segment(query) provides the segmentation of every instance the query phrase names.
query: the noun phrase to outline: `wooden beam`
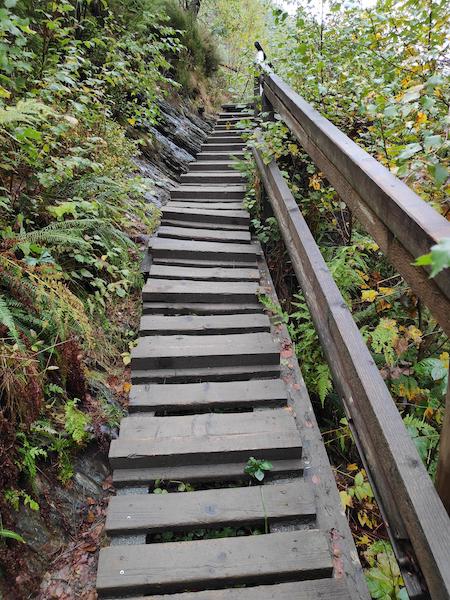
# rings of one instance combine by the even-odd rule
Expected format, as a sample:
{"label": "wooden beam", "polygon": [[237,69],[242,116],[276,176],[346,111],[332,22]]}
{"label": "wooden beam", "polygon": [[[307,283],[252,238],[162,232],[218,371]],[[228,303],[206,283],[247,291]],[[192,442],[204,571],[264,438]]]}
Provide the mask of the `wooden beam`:
{"label": "wooden beam", "polygon": [[345,408],[373,480],[394,538],[410,540],[433,598],[450,598],[450,521],[412,441],[405,428],[397,408],[383,380],[340,292],[336,285],[296,203],[276,164],[265,165],[260,152],[254,147],[253,152],[294,268],[307,302],[338,390],[344,402]]}
{"label": "wooden beam", "polygon": [[446,397],[446,402],[444,412],[444,420],[442,426],[440,439],[439,456],[436,480],[436,488],[449,515],[450,515],[450,376]]}
{"label": "wooden beam", "polygon": [[388,259],[409,284],[414,292],[428,307],[445,332],[450,336],[450,278],[448,269],[434,279],[429,279],[427,270],[411,265],[417,257],[429,252],[430,247],[443,237],[450,237],[450,223],[384,167],[316,111],[278,77],[272,73],[264,74],[264,93],[302,145],[364,227],[372,236]]}

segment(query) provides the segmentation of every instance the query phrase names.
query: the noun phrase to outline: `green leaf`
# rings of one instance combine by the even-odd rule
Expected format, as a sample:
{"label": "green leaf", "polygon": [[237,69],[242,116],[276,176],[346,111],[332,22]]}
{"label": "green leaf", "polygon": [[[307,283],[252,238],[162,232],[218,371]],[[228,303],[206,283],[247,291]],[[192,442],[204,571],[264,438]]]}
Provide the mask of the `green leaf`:
{"label": "green leaf", "polygon": [[5,0],[5,2],[4,3],[6,8],[12,8],[16,6],[17,2],[17,0]]}
{"label": "green leaf", "polygon": [[6,529],[0,528],[0,537],[2,537],[12,539],[18,541],[25,544],[25,540],[18,534],[10,530]]}
{"label": "green leaf", "polygon": [[444,238],[431,248],[431,260],[432,268],[431,272],[430,277],[434,277],[439,273],[446,268],[450,267],[450,238]]}
{"label": "green leaf", "polygon": [[446,181],[449,175],[448,168],[443,165],[439,163],[434,164],[430,165],[429,169],[436,183],[440,187]]}
{"label": "green leaf", "polygon": [[415,143],[408,144],[404,149],[398,156],[398,160],[402,160],[400,161],[406,160],[411,157],[422,149],[421,145],[419,143],[415,142]]}
{"label": "green leaf", "polygon": [[429,152],[430,150],[440,146],[441,145],[443,140],[441,135],[433,135],[425,137],[424,141],[424,145],[425,151]]}

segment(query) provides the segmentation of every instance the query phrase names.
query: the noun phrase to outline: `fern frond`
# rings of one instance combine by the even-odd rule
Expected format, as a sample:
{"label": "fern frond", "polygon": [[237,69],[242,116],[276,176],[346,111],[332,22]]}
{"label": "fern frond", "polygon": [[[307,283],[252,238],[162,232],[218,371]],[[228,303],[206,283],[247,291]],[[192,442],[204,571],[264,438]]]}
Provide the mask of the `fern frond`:
{"label": "fern frond", "polygon": [[9,333],[14,340],[18,343],[20,343],[20,340],[15,323],[13,315],[4,296],[0,294],[0,322],[7,328]]}
{"label": "fern frond", "polygon": [[0,126],[8,126],[15,123],[31,124],[35,123],[44,118],[54,113],[51,108],[44,104],[35,100],[25,99],[26,100],[21,100],[14,105],[0,108]]}

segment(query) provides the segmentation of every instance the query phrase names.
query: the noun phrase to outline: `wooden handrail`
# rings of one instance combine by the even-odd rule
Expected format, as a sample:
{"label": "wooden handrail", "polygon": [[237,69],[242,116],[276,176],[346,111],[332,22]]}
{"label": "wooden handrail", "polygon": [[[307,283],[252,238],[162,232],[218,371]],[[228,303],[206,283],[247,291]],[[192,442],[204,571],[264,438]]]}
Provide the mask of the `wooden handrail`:
{"label": "wooden handrail", "polygon": [[267,67],[262,67],[262,86],[263,94],[283,120],[362,225],[374,239],[388,259],[409,284],[414,292],[430,310],[446,334],[450,336],[450,278],[448,270],[431,280],[425,268],[417,267],[412,264],[417,257],[430,251],[430,247],[445,237],[450,237],[450,223],[382,165],[319,113]]}
{"label": "wooden handrail", "polygon": [[[276,164],[265,165],[258,150],[254,148],[255,159],[275,214],[295,271],[309,307],[337,388],[342,398],[357,445],[375,489],[398,556],[403,560],[412,549],[433,598],[450,598],[450,521],[404,425],[393,400],[347,307]],[[413,265],[415,259],[444,237],[450,237],[450,223],[382,165],[322,116],[273,72],[272,67],[260,62],[260,86],[264,111],[276,111],[361,224],[375,240],[387,258],[408,283],[416,295],[430,310],[446,334],[450,335],[450,269],[433,279],[429,278],[427,270]],[[450,498],[450,407],[448,405],[443,427],[437,486],[448,511]],[[415,586],[418,580],[405,575],[411,596],[422,597]]]}
{"label": "wooden handrail", "polygon": [[[450,520],[428,474],[406,429],[396,406],[337,286],[333,279],[292,194],[275,162],[266,165],[259,150],[252,148],[256,163],[275,215],[295,272],[308,305],[337,389],[342,399],[358,448],[366,466],[396,549],[405,557],[412,546],[412,553],[422,572],[432,598],[442,600],[450,598]],[[414,597],[424,597],[416,588],[413,592]],[[415,581],[413,577],[409,580],[410,590]]]}

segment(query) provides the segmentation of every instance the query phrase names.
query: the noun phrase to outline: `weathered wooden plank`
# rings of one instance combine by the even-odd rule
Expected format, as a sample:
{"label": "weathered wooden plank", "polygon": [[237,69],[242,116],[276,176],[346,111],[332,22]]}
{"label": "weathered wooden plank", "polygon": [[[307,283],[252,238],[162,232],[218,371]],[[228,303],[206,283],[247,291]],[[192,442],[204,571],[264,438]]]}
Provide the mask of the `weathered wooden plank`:
{"label": "weathered wooden plank", "polygon": [[196,368],[247,365],[275,365],[279,363],[279,353],[278,349],[269,333],[252,333],[250,334],[239,334],[200,336],[185,336],[181,335],[171,336],[155,336],[141,337],[137,345],[132,351],[132,368],[139,369]]}
{"label": "weathered wooden plank", "polygon": [[[254,154],[298,279],[304,293],[338,390],[352,419],[353,431],[367,464],[388,520],[393,536],[401,540],[410,538],[431,591],[437,597],[450,598],[450,555],[446,549],[450,542],[450,522],[415,447],[404,426],[397,408],[335,283],[288,187],[275,163],[266,166],[256,149]],[[395,480],[395,492],[390,485]]]}
{"label": "weathered wooden plank", "polygon": [[300,479],[292,483],[258,486],[205,490],[186,493],[181,492],[164,495],[149,494],[145,495],[118,496],[110,498],[105,528],[109,535],[117,535],[184,530],[191,530],[197,528],[228,526],[257,525],[264,526],[266,521],[269,526],[273,523],[288,520],[293,521],[297,519],[313,518],[315,514],[315,506],[312,488]]}
{"label": "weathered wooden plank", "polygon": [[440,440],[439,457],[436,478],[436,488],[445,507],[450,517],[450,383],[449,383],[446,396],[446,405]]}
{"label": "weathered wooden plank", "polygon": [[241,201],[228,202],[224,203],[221,201],[213,201],[201,202],[201,199],[180,199],[176,200],[172,200],[167,206],[173,207],[177,207],[184,208],[184,207],[197,209],[216,210],[220,211],[223,210],[229,211],[230,210],[243,210],[243,202]]}
{"label": "weathered wooden plank", "polygon": [[234,314],[232,315],[191,315],[177,316],[155,315],[145,315],[141,318],[139,336],[158,335],[174,335],[178,334],[189,335],[209,335],[260,332],[270,332],[270,322],[267,315],[261,314],[248,315],[244,314]]}
{"label": "weathered wooden plank", "polygon": [[249,225],[250,219],[248,212],[244,210],[223,210],[219,211],[215,210],[201,210],[193,208],[184,208],[165,206],[162,210],[165,219],[169,218],[172,220],[192,221],[199,222],[213,222],[223,224],[232,224]]}
{"label": "weathered wooden plank", "polygon": [[259,282],[260,276],[259,271],[255,268],[240,268],[206,267],[186,267],[154,264],[150,268],[150,274],[153,279],[180,280],[215,281],[246,281]]}
{"label": "weathered wooden plank", "polygon": [[232,160],[222,160],[198,160],[195,162],[190,163],[189,167],[192,172],[196,172],[217,171],[224,171],[233,170],[233,165],[237,163]]}
{"label": "weathered wooden plank", "polygon": [[[172,481],[189,483],[226,482],[250,481],[250,477],[244,473],[244,465],[241,461],[237,463],[217,463],[210,465],[191,465],[168,467],[129,469],[117,469],[113,471],[113,481],[116,488],[153,486],[157,480],[168,482]],[[302,459],[291,459],[289,460],[271,461],[272,469],[266,473],[265,481],[269,481],[276,477],[301,476],[303,469]]]}
{"label": "weathered wooden plank", "polygon": [[237,381],[246,380],[254,378],[274,378],[280,376],[280,367],[279,363],[275,364],[251,365],[244,362],[244,364],[228,366],[212,366],[175,368],[147,369],[140,370],[136,369],[132,369],[131,379],[133,384],[143,384],[151,382],[173,384],[177,383],[204,382]]}
{"label": "weathered wooden plank", "polygon": [[255,298],[259,289],[258,283],[252,282],[231,282],[185,281],[180,281],[157,279],[150,278],[144,286],[142,294],[144,302],[175,302],[179,301],[188,302],[217,302],[221,303],[246,302],[252,302]]}
{"label": "weathered wooden plank", "polygon": [[128,599],[132,600],[350,600],[349,592],[343,580],[329,578],[318,580],[249,587],[245,587],[197,592],[189,592],[178,594],[150,596]]}
{"label": "weathered wooden plank", "polygon": [[181,258],[185,260],[187,258],[214,260],[218,259],[235,260],[235,261],[244,260],[255,259],[258,253],[254,245],[250,244],[197,241],[159,238],[152,238],[149,243],[149,250],[153,257],[166,258]]}
{"label": "weathered wooden plank", "polygon": [[201,589],[241,584],[281,582],[292,579],[312,579],[330,576],[332,572],[332,560],[325,535],[317,529],[255,536],[136,546],[115,546],[101,549],[97,581],[97,589],[100,595],[128,593],[161,593],[192,589]]}
{"label": "weathered wooden plank", "polygon": [[244,196],[246,189],[245,185],[238,184],[228,185],[220,184],[216,185],[208,184],[201,185],[183,184],[171,192],[172,199],[197,197],[200,198],[210,198],[214,197],[218,198],[234,198],[239,199]]}
{"label": "weathered wooden plank", "polygon": [[158,237],[164,238],[181,239],[185,239],[199,241],[203,241],[238,242],[243,243],[251,241],[250,231],[234,230],[203,229],[187,228],[161,225],[157,232]]}
{"label": "weathered wooden plank", "polygon": [[210,260],[196,259],[188,257],[186,258],[175,258],[153,257],[152,264],[157,265],[163,265],[198,268],[211,268],[215,267],[235,269],[238,268],[255,268],[256,264],[256,260],[228,260],[222,259]]}
{"label": "weathered wooden plank", "polygon": [[259,435],[263,437],[269,433],[294,433],[296,445],[300,440],[294,418],[287,410],[280,408],[267,411],[260,411],[252,413],[232,413],[226,414],[218,413],[162,417],[157,417],[149,415],[134,415],[122,418],[119,439],[159,441],[163,443],[165,439],[171,440],[174,446],[179,445],[175,452],[179,451],[183,444],[190,444],[203,443],[205,437],[212,441],[217,437],[229,436],[229,445],[233,446],[233,436]]}
{"label": "weathered wooden plank", "polygon": [[211,132],[206,139],[206,143],[211,142],[221,143],[228,144],[237,144],[243,141],[243,137],[242,137],[244,133],[249,133],[247,130],[246,132],[236,129],[232,129],[218,128]]}
{"label": "weathered wooden plank", "polygon": [[227,144],[223,143],[216,143],[208,142],[202,146],[202,152],[227,152],[230,154],[239,153],[243,151],[244,146],[244,142],[240,143],[232,143]]}
{"label": "weathered wooden plank", "polygon": [[209,222],[207,221],[203,222],[187,221],[172,219],[169,217],[163,217],[161,221],[163,226],[182,227],[187,228],[202,229],[215,230],[238,231],[248,231],[248,227],[245,225],[229,223],[223,223]]}
{"label": "weathered wooden plank", "polygon": [[119,438],[111,441],[109,458],[112,469],[125,468],[180,466],[188,464],[210,464],[243,461],[245,464],[250,456],[269,460],[296,459],[301,458],[301,440],[294,420],[289,413],[281,409],[251,413],[225,414],[205,414],[167,417],[157,417],[133,416],[122,419]]}
{"label": "weathered wooden plank", "polygon": [[201,162],[232,160],[235,156],[239,161],[244,157],[244,153],[241,151],[236,152],[230,156],[230,152],[226,151],[211,151],[213,152],[207,151],[202,151],[196,156],[196,160],[200,163]]}
{"label": "weathered wooden plank", "polygon": [[248,406],[255,407],[267,407],[284,406],[287,402],[287,391],[282,381],[278,379],[272,379],[229,382],[207,382],[195,384],[167,385],[160,385],[156,384],[132,386],[130,394],[129,408],[130,412],[155,411],[168,410],[173,411],[177,410],[229,408],[233,407],[239,408]]}
{"label": "weathered wooden plank", "polygon": [[[264,77],[264,89],[271,102],[341,196],[349,205],[363,225],[368,230],[397,269],[403,274],[412,287],[417,286],[419,291],[426,296],[425,303],[433,303],[433,296],[440,296],[432,288],[437,287],[446,299],[450,301],[450,272],[444,272],[426,284],[426,273],[417,267],[411,268],[411,264],[416,257],[429,252],[430,247],[443,237],[450,237],[450,224],[410,188],[316,111],[278,77],[272,73]],[[442,320],[448,325],[449,304],[447,304],[447,313],[442,315]],[[442,314],[437,305],[438,314]]]}
{"label": "weathered wooden plank", "polygon": [[219,315],[240,313],[251,314],[259,312],[263,312],[263,308],[261,304],[255,301],[254,303],[238,303],[234,304],[224,303],[204,303],[200,302],[196,303],[180,302],[176,303],[154,302],[147,302],[143,304],[143,314],[155,314],[176,315],[193,314],[202,315],[215,314]]}
{"label": "weathered wooden plank", "polygon": [[[219,204],[228,210],[233,210],[232,206],[237,203],[241,203],[240,204],[239,210],[242,210],[242,200],[234,198],[222,198],[218,199],[217,197],[205,198],[207,197],[199,197],[192,195],[188,198],[178,198],[170,201],[166,206],[172,206],[174,202],[189,202],[203,205],[208,204]],[[213,209],[213,207],[206,207],[209,211]]]}
{"label": "weathered wooden plank", "polygon": [[232,184],[244,182],[246,181],[246,177],[235,171],[194,171],[182,175],[181,178],[182,183],[199,184],[199,185],[210,184]]}

